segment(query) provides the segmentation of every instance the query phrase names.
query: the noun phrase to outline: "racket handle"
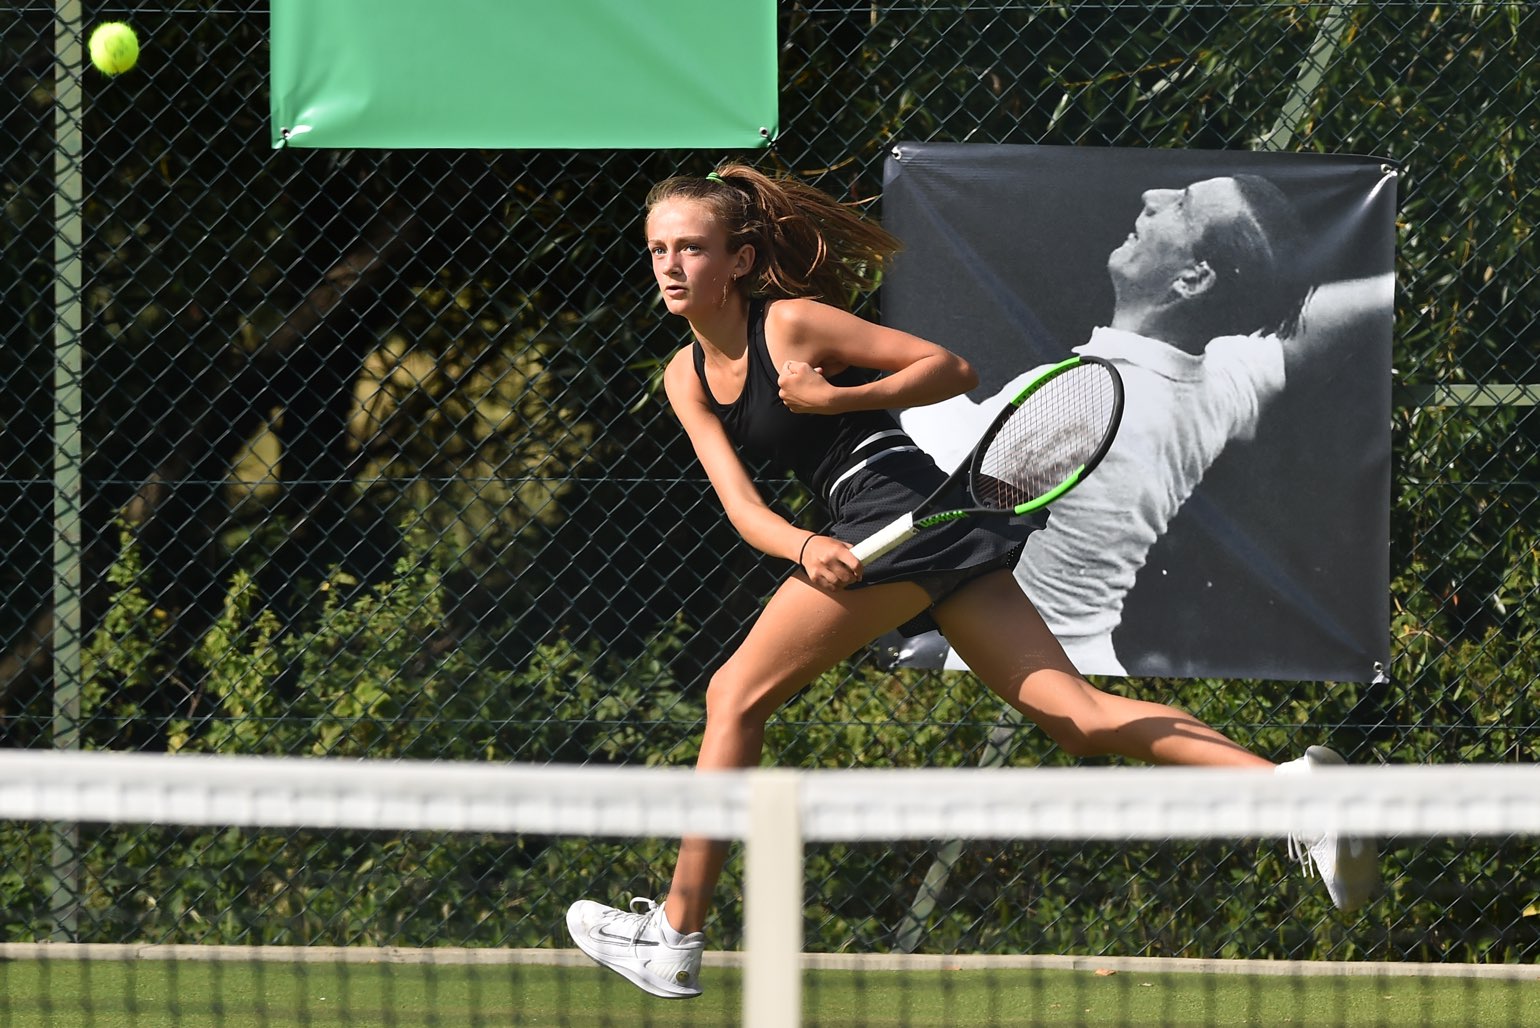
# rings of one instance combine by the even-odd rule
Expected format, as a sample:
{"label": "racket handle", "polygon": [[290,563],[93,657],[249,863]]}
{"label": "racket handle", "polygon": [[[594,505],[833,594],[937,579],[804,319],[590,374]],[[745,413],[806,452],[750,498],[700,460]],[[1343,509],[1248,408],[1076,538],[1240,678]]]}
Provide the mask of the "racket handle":
{"label": "racket handle", "polygon": [[864,540],[851,547],[851,552],[864,564],[885,554],[901,543],[917,534],[919,530],[915,527],[913,513],[906,513]]}

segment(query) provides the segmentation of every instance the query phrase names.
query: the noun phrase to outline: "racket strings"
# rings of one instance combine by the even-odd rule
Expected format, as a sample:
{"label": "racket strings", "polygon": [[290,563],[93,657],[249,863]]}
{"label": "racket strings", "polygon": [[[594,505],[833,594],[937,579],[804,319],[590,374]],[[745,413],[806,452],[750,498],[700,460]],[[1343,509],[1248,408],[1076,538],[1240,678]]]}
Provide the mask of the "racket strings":
{"label": "racket strings", "polygon": [[1024,400],[1003,423],[976,465],[971,485],[975,500],[981,506],[999,509],[1016,508],[1050,492],[1079,471],[1099,450],[1114,418],[1118,398],[1112,372],[1099,364],[1083,364],[1069,369],[1046,382]]}

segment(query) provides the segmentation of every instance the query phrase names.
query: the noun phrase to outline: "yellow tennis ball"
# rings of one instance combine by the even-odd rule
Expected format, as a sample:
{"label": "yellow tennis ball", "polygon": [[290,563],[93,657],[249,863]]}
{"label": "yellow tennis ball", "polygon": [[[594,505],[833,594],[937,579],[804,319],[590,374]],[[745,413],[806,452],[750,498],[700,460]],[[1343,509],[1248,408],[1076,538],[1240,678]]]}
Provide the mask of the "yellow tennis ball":
{"label": "yellow tennis ball", "polygon": [[91,33],[88,43],[90,58],[97,69],[108,75],[115,75],[128,71],[136,64],[139,53],[139,44],[136,34],[130,26],[121,22],[106,22],[97,26]]}

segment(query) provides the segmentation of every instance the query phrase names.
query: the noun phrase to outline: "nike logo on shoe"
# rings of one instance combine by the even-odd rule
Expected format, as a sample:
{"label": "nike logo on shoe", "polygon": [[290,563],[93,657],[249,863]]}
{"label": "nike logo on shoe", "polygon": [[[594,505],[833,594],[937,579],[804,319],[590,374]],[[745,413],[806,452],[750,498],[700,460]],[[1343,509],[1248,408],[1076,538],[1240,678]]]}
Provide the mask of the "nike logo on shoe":
{"label": "nike logo on shoe", "polygon": [[619,935],[608,932],[601,927],[593,930],[594,936],[638,946],[657,946],[660,942],[649,940],[639,939],[632,935],[624,934]]}

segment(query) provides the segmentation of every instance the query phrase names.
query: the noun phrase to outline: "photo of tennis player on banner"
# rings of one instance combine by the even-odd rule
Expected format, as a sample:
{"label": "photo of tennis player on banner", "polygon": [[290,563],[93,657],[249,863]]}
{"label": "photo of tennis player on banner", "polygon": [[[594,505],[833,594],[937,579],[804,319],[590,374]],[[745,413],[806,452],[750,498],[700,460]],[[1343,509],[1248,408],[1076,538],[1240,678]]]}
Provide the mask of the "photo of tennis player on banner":
{"label": "photo of tennis player on banner", "polygon": [[[954,464],[1024,376],[1067,350],[1112,361],[1127,392],[1122,429],[1094,477],[1052,506],[1047,527],[1030,536],[1015,574],[1077,666],[1090,674],[1369,680],[1388,651],[1389,402],[1396,171],[1380,159],[1312,155],[905,143],[889,158],[883,217],[908,244],[885,283],[882,314],[888,324],[946,342],[981,370],[981,386],[971,393],[903,414],[903,427],[946,468]],[[884,640],[896,662],[913,666],[964,667],[938,634]]]}

